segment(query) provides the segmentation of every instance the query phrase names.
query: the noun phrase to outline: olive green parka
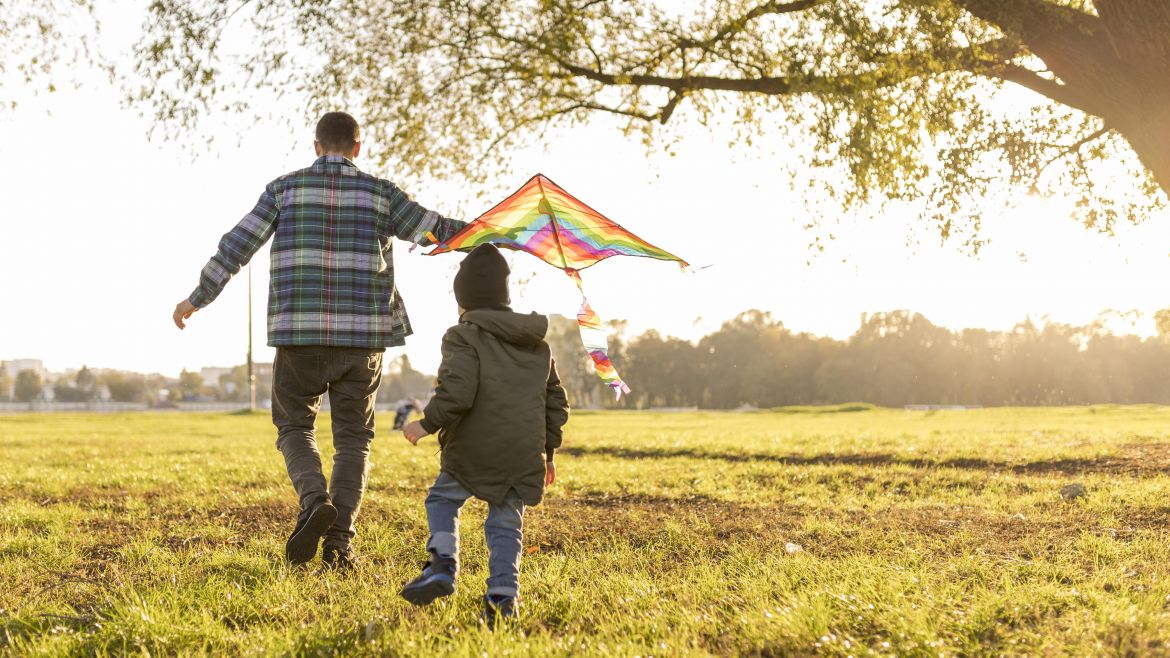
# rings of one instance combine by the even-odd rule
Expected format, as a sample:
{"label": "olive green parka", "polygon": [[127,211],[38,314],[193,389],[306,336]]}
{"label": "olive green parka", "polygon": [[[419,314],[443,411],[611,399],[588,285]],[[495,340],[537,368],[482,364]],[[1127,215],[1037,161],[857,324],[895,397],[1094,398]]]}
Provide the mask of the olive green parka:
{"label": "olive green parka", "polygon": [[515,313],[509,310],[480,309],[464,312],[459,323],[448,330],[442,339],[442,357],[435,394],[424,410],[423,429],[440,432],[441,468],[477,498],[501,505],[509,489],[514,488],[526,505],[537,505],[543,497],[546,453],[549,459],[562,442],[562,428],[569,416],[568,400],[559,380],[549,346],[544,339],[548,329],[547,316]]}

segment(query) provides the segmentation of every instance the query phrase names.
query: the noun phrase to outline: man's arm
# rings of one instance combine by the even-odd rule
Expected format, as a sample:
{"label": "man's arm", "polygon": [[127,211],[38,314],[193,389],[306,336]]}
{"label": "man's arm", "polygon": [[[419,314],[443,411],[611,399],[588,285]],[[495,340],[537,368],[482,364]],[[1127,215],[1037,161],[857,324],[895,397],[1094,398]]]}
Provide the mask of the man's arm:
{"label": "man's arm", "polygon": [[220,239],[217,251],[202,270],[199,284],[186,300],[180,302],[174,313],[175,324],[181,329],[185,326],[183,321],[195,311],[209,304],[217,298],[233,275],[237,273],[269,239],[276,227],[279,210],[275,182],[268,185],[253,210]]}
{"label": "man's arm", "polygon": [[[442,339],[442,361],[439,368],[436,392],[423,411],[424,418],[417,422],[418,428],[406,428],[404,432],[413,444],[421,437],[452,426],[469,411],[474,402],[478,387],[479,367],[478,355],[473,347],[455,330],[449,330]],[[419,427],[425,434],[417,435]]]}
{"label": "man's arm", "polygon": [[387,233],[402,240],[425,246],[431,246],[435,243],[427,236],[428,231],[440,241],[445,241],[466,226],[465,222],[443,216],[436,212],[425,208],[413,200],[404,192],[387,181],[385,194],[388,205],[386,215],[388,222]]}

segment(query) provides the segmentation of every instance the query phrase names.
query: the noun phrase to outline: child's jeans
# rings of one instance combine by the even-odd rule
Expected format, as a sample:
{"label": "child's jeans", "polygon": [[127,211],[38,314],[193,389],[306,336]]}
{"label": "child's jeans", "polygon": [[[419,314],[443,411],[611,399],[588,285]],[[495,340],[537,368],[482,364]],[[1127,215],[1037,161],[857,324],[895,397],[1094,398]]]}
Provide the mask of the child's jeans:
{"label": "child's jeans", "polygon": [[[517,597],[519,590],[519,568],[522,549],[522,533],[524,504],[514,489],[508,492],[503,505],[490,504],[484,527],[489,556],[489,577],[487,581],[487,594]],[[425,503],[430,534],[427,549],[442,557],[458,559],[459,544],[458,519],[461,507],[472,495],[447,473],[441,472],[429,490]]]}

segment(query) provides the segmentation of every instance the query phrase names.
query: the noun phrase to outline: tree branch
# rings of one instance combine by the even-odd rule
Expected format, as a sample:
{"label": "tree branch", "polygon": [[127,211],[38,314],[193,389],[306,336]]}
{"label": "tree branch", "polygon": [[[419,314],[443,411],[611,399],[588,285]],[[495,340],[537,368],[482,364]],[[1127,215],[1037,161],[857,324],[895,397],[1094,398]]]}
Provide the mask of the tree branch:
{"label": "tree branch", "polygon": [[998,66],[988,67],[974,72],[1017,84],[1055,101],[1090,114],[1101,116],[1103,112],[1094,103],[1066,85],[1051,79],[1045,78],[1034,71],[1018,64],[1006,63]]}
{"label": "tree branch", "polygon": [[1035,31],[1041,28],[1045,31],[1066,29],[1070,28],[1086,36],[1093,34],[1099,25],[1099,19],[1091,14],[1071,7],[1059,5],[1047,0],[1013,0],[1006,2],[999,0],[952,0],[958,5],[976,17],[995,26],[1005,33],[1015,34],[1027,40],[1036,36]]}
{"label": "tree branch", "polygon": [[1059,102],[1098,115],[1102,114],[1101,108],[1088,109],[1088,99],[1072,90],[1078,87],[1101,66],[1102,50],[1096,39],[1102,23],[1099,18],[1083,11],[1044,0],[1013,0],[1009,3],[998,0],[952,0],[958,5],[979,19],[991,24],[1007,35],[1016,37],[1025,44],[1031,53],[1042,60],[1062,83],[1048,80],[1021,66],[1006,65],[1000,75],[990,72],[997,77],[1019,84]]}
{"label": "tree branch", "polygon": [[[553,53],[544,53],[569,74],[612,86],[647,86],[665,88],[680,94],[696,90],[703,90],[757,93],[767,95],[784,95],[815,92],[824,93],[848,93],[854,91],[890,87],[923,75],[933,75],[941,71],[928,65],[944,56],[950,71],[965,70],[986,75],[1010,66],[999,61],[979,61],[977,57],[972,57],[970,48],[955,52],[942,54],[917,52],[895,55],[871,62],[875,67],[874,71],[831,76],[811,76],[794,78],[790,76],[763,76],[756,78],[731,78],[719,76],[667,76],[644,74],[611,73],[571,63]],[[978,45],[976,49],[995,54],[999,57],[1010,58],[1019,52],[1019,47],[1011,48],[1007,40],[1000,39]]]}
{"label": "tree branch", "polygon": [[1035,187],[1045,171],[1050,165],[1072,154],[1077,154],[1078,158],[1080,157],[1080,149],[1087,144],[1103,136],[1112,130],[1108,126],[1104,126],[1079,140],[1073,144],[1066,147],[1059,147],[1061,150],[1054,156],[1043,164],[1037,171],[1032,180],[1032,186]]}
{"label": "tree branch", "polygon": [[685,93],[679,92],[671,95],[671,96],[667,103],[661,109],[657,118],[661,124],[666,124],[669,120],[680,101],[684,98]]}
{"label": "tree branch", "polygon": [[739,18],[728,23],[718,30],[710,38],[702,40],[681,39],[678,44],[680,48],[690,48],[707,49],[723,40],[733,33],[743,29],[746,24],[755,19],[767,15],[773,15],[800,12],[821,4],[825,4],[827,0],[798,0],[789,2],[770,2],[754,7]]}

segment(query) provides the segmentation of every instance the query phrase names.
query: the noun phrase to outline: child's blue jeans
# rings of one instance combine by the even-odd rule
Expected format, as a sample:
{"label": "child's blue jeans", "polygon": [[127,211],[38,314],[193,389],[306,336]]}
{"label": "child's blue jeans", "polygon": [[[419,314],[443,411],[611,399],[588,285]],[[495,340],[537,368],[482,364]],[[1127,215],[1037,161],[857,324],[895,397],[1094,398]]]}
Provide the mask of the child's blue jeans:
{"label": "child's blue jeans", "polygon": [[[519,592],[519,568],[522,550],[522,535],[524,504],[515,490],[509,490],[503,505],[490,504],[484,527],[489,556],[489,577],[487,581],[487,594],[517,597]],[[442,557],[458,560],[459,542],[458,517],[463,504],[473,496],[452,477],[445,472],[441,472],[429,490],[425,503],[430,534],[427,549]]]}

